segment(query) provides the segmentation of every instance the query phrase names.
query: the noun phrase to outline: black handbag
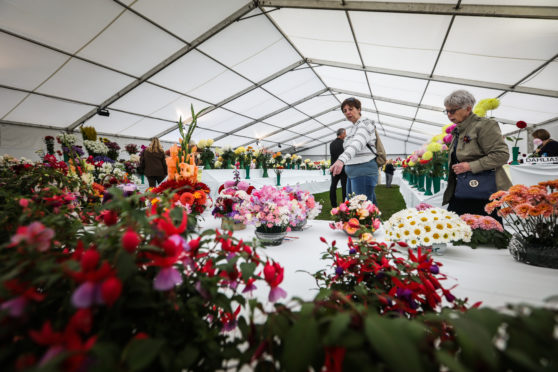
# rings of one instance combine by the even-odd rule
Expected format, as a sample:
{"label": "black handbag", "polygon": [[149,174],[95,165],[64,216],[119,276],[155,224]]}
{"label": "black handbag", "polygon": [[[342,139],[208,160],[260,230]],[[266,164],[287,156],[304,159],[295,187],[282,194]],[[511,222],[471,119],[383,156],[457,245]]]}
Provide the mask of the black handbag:
{"label": "black handbag", "polygon": [[495,170],[488,170],[474,174],[470,171],[456,175],[456,187],[454,195],[456,198],[469,199],[475,199],[488,200],[491,194],[495,193],[497,191],[495,174]]}

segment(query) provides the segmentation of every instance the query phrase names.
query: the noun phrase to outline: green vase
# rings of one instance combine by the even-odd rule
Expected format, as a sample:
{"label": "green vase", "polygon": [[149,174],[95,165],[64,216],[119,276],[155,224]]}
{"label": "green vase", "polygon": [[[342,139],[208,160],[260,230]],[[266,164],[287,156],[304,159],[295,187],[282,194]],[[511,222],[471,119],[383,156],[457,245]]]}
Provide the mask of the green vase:
{"label": "green vase", "polygon": [[515,146],[513,147],[512,148],[512,154],[513,158],[511,164],[512,165],[517,165],[521,164],[518,161],[519,151],[519,147]]}
{"label": "green vase", "polygon": [[250,179],[250,168],[251,167],[247,166],[245,168],[245,179]]}
{"label": "green vase", "polygon": [[228,158],[225,162],[225,169],[231,169],[231,166],[230,161]]}
{"label": "green vase", "polygon": [[67,153],[63,153],[63,158],[65,163],[66,161],[66,164],[69,160],[69,157]]}
{"label": "green vase", "polygon": [[297,164],[297,170],[300,170],[300,164]]}
{"label": "green vase", "polygon": [[206,160],[204,163],[204,169],[212,169],[211,162],[210,164],[209,160]]}
{"label": "green vase", "polygon": [[280,182],[281,174],[279,173],[277,173],[276,176],[277,179],[276,186],[281,186]]}
{"label": "green vase", "polygon": [[245,160],[240,160],[240,168],[245,168],[244,161]]}
{"label": "green vase", "polygon": [[264,167],[263,169],[263,173],[262,177],[264,178],[268,178],[269,177],[268,173],[268,169]]}
{"label": "green vase", "polygon": [[441,181],[442,177],[434,177],[433,180],[433,189],[434,194],[440,192],[441,186]]}
{"label": "green vase", "polygon": [[432,192],[432,178],[430,175],[426,175],[425,178],[425,194],[423,195],[428,196],[433,195]]}
{"label": "green vase", "polygon": [[145,184],[145,175],[143,174],[140,175],[141,179],[141,184]]}
{"label": "green vase", "polygon": [[325,166],[324,168],[322,168],[323,173],[324,177],[326,175],[325,171],[326,172]]}
{"label": "green vase", "polygon": [[419,175],[418,178],[418,183],[417,185],[418,191],[423,192],[425,191],[425,187],[424,189],[425,183],[425,175]]}

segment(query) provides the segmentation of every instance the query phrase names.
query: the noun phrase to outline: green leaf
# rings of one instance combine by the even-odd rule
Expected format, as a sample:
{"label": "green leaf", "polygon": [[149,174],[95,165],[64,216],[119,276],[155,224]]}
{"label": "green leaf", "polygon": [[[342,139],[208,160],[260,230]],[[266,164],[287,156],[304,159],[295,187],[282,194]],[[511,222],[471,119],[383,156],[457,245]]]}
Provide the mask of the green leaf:
{"label": "green leaf", "polygon": [[191,367],[195,363],[198,358],[200,353],[198,349],[198,348],[193,345],[188,344],[184,349],[178,356],[180,360],[180,365],[182,368],[186,368]]}
{"label": "green leaf", "polygon": [[368,340],[376,351],[378,355],[382,357],[388,365],[388,369],[394,371],[422,371],[419,350],[419,340],[426,335],[424,328],[417,323],[402,319],[394,319],[382,318],[375,316],[370,316],[365,319],[365,333]]}
{"label": "green leaf", "polygon": [[456,358],[449,353],[444,351],[437,351],[436,356],[439,362],[445,366],[451,371],[456,372],[469,372],[469,369],[468,369],[461,364]]}
{"label": "green leaf", "polygon": [[152,339],[143,339],[139,340],[133,340],[126,349],[124,353],[124,359],[131,371],[138,371],[146,368],[154,361],[165,342],[164,340]]}
{"label": "green leaf", "polygon": [[351,319],[350,314],[346,313],[339,313],[334,316],[329,327],[328,333],[326,335],[324,339],[324,344],[328,345],[332,345],[336,343],[336,341],[347,328],[350,323]]}
{"label": "green leaf", "polygon": [[242,277],[244,281],[246,281],[253,275],[255,270],[257,266],[257,263],[253,262],[244,262],[239,265],[242,272]]}
{"label": "green leaf", "polygon": [[311,365],[317,351],[318,343],[318,327],[316,322],[313,318],[301,317],[293,326],[285,337],[282,364],[287,372],[307,371]]}
{"label": "green leaf", "polygon": [[456,339],[462,349],[463,360],[466,360],[471,367],[480,361],[487,364],[493,369],[497,369],[498,362],[496,353],[493,346],[491,334],[481,325],[472,319],[462,317],[451,321],[455,328]]}
{"label": "green leaf", "polygon": [[117,255],[116,266],[119,278],[123,281],[125,280],[137,272],[137,268],[134,261],[134,257],[130,254],[122,252],[121,254]]}

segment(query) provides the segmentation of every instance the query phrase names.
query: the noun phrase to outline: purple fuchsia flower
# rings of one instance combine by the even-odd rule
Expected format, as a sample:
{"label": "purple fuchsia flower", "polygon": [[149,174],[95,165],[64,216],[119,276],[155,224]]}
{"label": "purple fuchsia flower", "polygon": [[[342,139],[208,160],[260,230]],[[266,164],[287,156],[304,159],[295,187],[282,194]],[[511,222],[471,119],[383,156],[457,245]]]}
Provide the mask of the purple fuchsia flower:
{"label": "purple fuchsia flower", "polygon": [[180,285],[182,282],[182,276],[176,268],[172,267],[166,267],[161,269],[154,279],[154,289],[161,291],[167,291],[173,289],[176,285]]}
{"label": "purple fuchsia flower", "polygon": [[54,230],[45,227],[41,222],[36,221],[26,226],[19,226],[16,232],[16,235],[12,236],[11,241],[10,247],[16,246],[22,242],[24,242],[32,246],[35,246],[39,251],[43,252],[47,251],[50,247],[51,240],[55,234]]}

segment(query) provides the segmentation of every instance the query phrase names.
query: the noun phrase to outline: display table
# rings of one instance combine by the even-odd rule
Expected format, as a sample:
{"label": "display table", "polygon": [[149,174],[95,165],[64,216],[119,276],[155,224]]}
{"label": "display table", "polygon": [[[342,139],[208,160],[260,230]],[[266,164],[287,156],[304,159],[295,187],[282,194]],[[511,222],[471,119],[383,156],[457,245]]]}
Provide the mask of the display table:
{"label": "display table", "polygon": [[415,207],[421,203],[426,203],[431,205],[435,207],[446,208],[442,206],[443,199],[443,195],[447,185],[447,181],[441,181],[441,186],[439,192],[430,196],[426,196],[423,192],[418,191],[417,189],[410,186],[406,180],[402,179],[400,184],[400,191],[406,204],[407,208]]}
{"label": "display table", "polygon": [[509,167],[511,180],[513,184],[522,184],[528,186],[535,185],[540,182],[558,179],[558,164],[522,164],[520,165],[510,165]]}
{"label": "display table", "polygon": [[[322,170],[295,170],[283,169],[281,176],[281,186],[293,186],[298,185],[302,190],[306,190],[313,194],[328,191],[331,183],[331,177],[327,170],[324,176]],[[234,180],[233,169],[225,169],[207,170],[203,169],[201,181],[210,187],[211,191],[210,195],[213,200],[218,196],[218,189],[226,180]],[[263,169],[250,169],[250,179],[246,181],[258,189],[265,185],[276,185],[276,172],[272,169],[268,169],[269,178],[263,178]],[[241,180],[245,180],[245,170],[239,169]]]}
{"label": "display table", "polygon": [[[458,297],[463,298],[468,297],[471,305],[482,300],[483,306],[500,307],[508,303],[526,303],[541,305],[545,298],[558,294],[558,270],[536,267],[516,262],[506,249],[484,248],[473,249],[466,246],[449,246],[443,256],[435,256],[435,260],[443,264],[441,271],[449,277],[443,283],[444,287],[450,288],[455,284],[459,285],[451,291]],[[321,260],[321,254],[326,251],[327,246],[318,239],[323,236],[329,242],[336,240],[338,248],[343,252],[347,251],[347,236],[344,232],[330,229],[328,221],[313,220],[308,222],[303,231],[289,232],[285,241],[279,246],[267,247],[260,251],[278,262],[284,267],[284,282],[279,286],[288,292],[288,298],[299,297],[305,300],[312,300],[317,293],[317,287],[314,278],[309,274],[325,268],[332,262]],[[255,237],[253,226],[248,226],[245,230],[235,231],[233,236],[249,241]],[[260,284],[254,295],[263,302],[267,302],[269,286]],[[220,220],[207,215],[201,224],[203,228],[219,228]],[[385,235],[382,228],[374,234],[378,241],[383,241]]]}

